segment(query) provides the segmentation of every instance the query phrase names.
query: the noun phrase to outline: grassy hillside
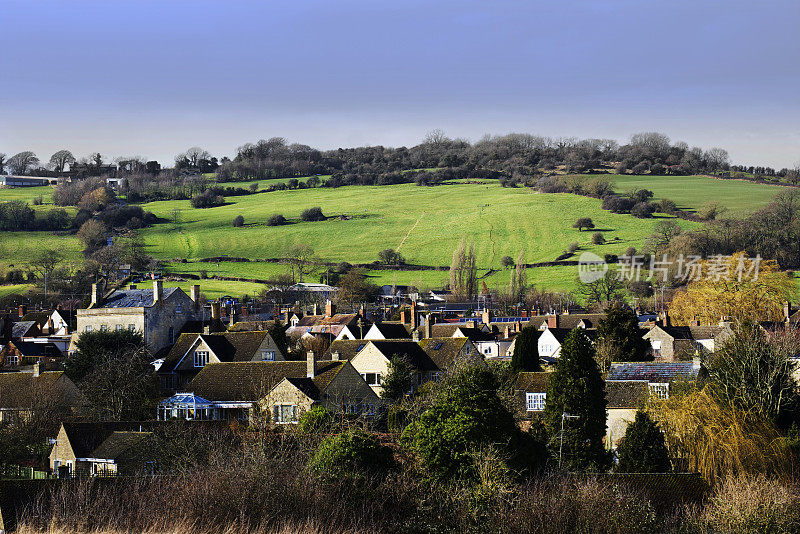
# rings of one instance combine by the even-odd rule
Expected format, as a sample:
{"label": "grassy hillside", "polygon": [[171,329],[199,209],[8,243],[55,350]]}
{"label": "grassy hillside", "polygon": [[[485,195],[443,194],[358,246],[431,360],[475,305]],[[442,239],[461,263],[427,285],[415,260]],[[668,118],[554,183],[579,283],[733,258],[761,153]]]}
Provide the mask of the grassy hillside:
{"label": "grassy hillside", "polygon": [[[490,289],[507,285],[510,273],[499,268],[502,255],[516,256],[523,249],[527,263],[553,261],[573,242],[596,254],[621,253],[630,246],[640,247],[659,219],[642,220],[601,210],[599,200],[566,194],[539,194],[525,188],[503,188],[490,179],[481,184],[458,183],[434,187],[419,187],[412,184],[285,191],[227,198],[227,205],[203,210],[192,209],[188,201],[167,201],[144,204],[143,208],[169,220],[174,209],[180,209],[179,223],[167,222],[142,231],[149,253],[160,259],[187,258],[191,263],[167,265],[170,271],[247,278],[270,279],[287,270],[285,265],[259,262],[214,264],[191,262],[199,258],[224,255],[254,258],[285,257],[292,243],[308,243],[322,260],[367,263],[376,260],[379,250],[398,247],[409,263],[447,266],[461,237],[475,241],[480,277],[490,269],[498,270],[482,279]],[[657,198],[669,198],[685,209],[696,209],[709,200],[717,200],[729,208],[729,215],[755,211],[786,188],[735,180],[720,180],[704,177],[610,176],[619,192],[644,187],[653,190]],[[74,236],[59,237],[43,232],[0,233],[0,270],[24,264],[42,250],[57,248],[71,260],[80,261],[81,245]],[[375,270],[368,273],[377,284],[412,284],[424,287],[439,287],[448,274],[440,271],[393,271]],[[528,269],[528,280],[538,286],[559,289],[573,289],[576,270],[573,266]],[[217,293],[250,294],[259,284],[205,280],[201,283],[211,296]],[[52,196],[50,187],[0,190],[0,200],[32,200],[41,194],[47,204]],[[591,232],[580,232],[570,227],[578,217],[591,217],[608,242],[604,245],[591,245]],[[322,222],[300,222],[301,211],[318,205],[330,219]],[[293,223],[282,227],[266,227],[266,220],[274,213],[281,213]],[[245,220],[244,228],[232,228],[232,219],[241,213]],[[260,189],[275,181],[260,181]],[[680,220],[687,228],[698,224]],[[225,184],[246,187],[247,183]]]}

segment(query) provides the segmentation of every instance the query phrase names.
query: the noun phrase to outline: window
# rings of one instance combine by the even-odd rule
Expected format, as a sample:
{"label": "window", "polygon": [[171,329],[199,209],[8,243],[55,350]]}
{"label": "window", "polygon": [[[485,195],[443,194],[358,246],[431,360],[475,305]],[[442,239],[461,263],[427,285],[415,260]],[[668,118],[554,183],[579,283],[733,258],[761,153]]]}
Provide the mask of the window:
{"label": "window", "polygon": [[208,362],[208,351],[194,351],[194,367],[204,367]]}
{"label": "window", "polygon": [[175,308],[175,313],[177,314],[181,314],[183,313],[183,309],[182,304],[177,304]]}
{"label": "window", "polygon": [[86,325],[85,330],[85,332],[92,332],[92,325]]}
{"label": "window", "polygon": [[298,405],[275,405],[275,419],[276,423],[284,424],[289,423],[296,422],[298,418]]}
{"label": "window", "polygon": [[486,347],[484,350],[484,354],[491,354],[491,347]]}
{"label": "window", "polygon": [[649,383],[649,393],[650,395],[660,399],[665,399],[669,398],[669,383]]}
{"label": "window", "polygon": [[526,393],[526,407],[527,411],[543,411],[545,406],[546,397],[546,393]]}
{"label": "window", "polygon": [[14,366],[19,364],[19,357],[17,353],[11,352],[10,354],[9,352],[8,364],[12,366]]}
{"label": "window", "polygon": [[118,331],[122,331],[123,329],[123,325],[119,324],[118,323],[115,327],[115,330]]}
{"label": "window", "polygon": [[274,361],[275,359],[275,351],[269,350],[262,350],[261,353],[261,360],[264,361]]}
{"label": "window", "polygon": [[108,326],[104,324],[100,326],[100,331],[103,332],[107,332],[108,330]]}
{"label": "window", "polygon": [[368,385],[373,386],[380,386],[382,382],[382,373],[362,373],[361,375]]}
{"label": "window", "polygon": [[128,330],[131,331],[135,331],[136,329],[134,324],[128,324]]}

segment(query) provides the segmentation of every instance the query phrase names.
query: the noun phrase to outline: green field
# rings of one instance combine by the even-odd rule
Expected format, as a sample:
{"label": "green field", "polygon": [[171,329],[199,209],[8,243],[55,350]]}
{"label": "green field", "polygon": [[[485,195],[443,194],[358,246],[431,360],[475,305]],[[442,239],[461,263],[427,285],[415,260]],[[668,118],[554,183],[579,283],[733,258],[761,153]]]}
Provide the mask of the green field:
{"label": "green field", "polygon": [[[165,201],[142,204],[143,208],[169,221],[176,207],[180,212],[178,223],[166,222],[141,231],[149,254],[163,260],[188,259],[189,263],[167,263],[169,272],[214,275],[271,280],[288,270],[288,265],[262,262],[199,263],[196,259],[224,255],[254,259],[286,257],[291,244],[309,244],[322,261],[368,263],[376,260],[380,249],[398,248],[410,264],[449,266],[454,251],[462,237],[475,242],[480,277],[490,269],[498,270],[480,280],[491,289],[507,286],[510,272],[500,269],[500,258],[506,254],[515,258],[524,249],[526,263],[553,261],[574,241],[585,251],[620,254],[631,245],[640,248],[660,218],[642,220],[601,210],[599,200],[568,194],[539,194],[526,188],[503,188],[493,179],[480,184],[455,183],[433,187],[420,187],[410,184],[387,186],[351,186],[334,189],[323,188],[274,192],[227,198],[224,206],[201,210],[191,208],[189,201]],[[657,198],[668,197],[684,209],[696,209],[708,200],[717,200],[729,208],[729,213],[747,213],[764,206],[783,187],[701,177],[610,176],[619,192],[644,187],[653,190]],[[73,261],[81,260],[81,245],[75,237],[59,237],[43,232],[0,233],[0,269],[23,265],[41,251],[56,248]],[[447,277],[447,271],[397,271],[371,270],[367,273],[376,284],[411,284],[424,288],[439,287]],[[567,266],[528,269],[528,282],[543,288],[570,289],[575,287],[576,268]],[[259,284],[205,280],[200,283],[211,293],[245,294],[261,288]],[[0,201],[15,199],[31,200],[42,193],[47,203],[51,197],[44,188],[0,189]],[[591,217],[608,244],[591,245],[591,232],[580,232],[570,227],[578,217]],[[320,206],[329,219],[321,222],[301,222],[298,217],[305,208]],[[275,213],[281,213],[292,222],[282,227],[266,227],[266,220]],[[241,214],[245,220],[244,228],[232,228],[232,219]],[[247,188],[249,181],[223,184]],[[680,220],[681,225],[692,228],[698,224]],[[258,183],[262,189],[275,181],[265,180]]]}

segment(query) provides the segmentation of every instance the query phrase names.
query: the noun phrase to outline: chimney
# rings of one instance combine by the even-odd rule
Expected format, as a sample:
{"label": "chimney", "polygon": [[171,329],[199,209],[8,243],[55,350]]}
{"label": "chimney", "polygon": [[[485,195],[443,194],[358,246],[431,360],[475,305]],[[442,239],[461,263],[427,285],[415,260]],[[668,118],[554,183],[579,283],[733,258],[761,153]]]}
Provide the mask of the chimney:
{"label": "chimney", "polygon": [[484,324],[488,325],[490,324],[492,319],[492,315],[491,311],[485,308],[484,308],[482,312],[482,320]]}
{"label": "chimney", "polygon": [[432,324],[434,319],[432,315],[428,315],[425,322],[423,329],[423,334],[425,339],[428,339],[432,337]]}
{"label": "chimney", "polygon": [[203,328],[203,334],[206,335],[210,335],[211,331],[211,329],[210,325],[205,325]]}
{"label": "chimney", "polygon": [[558,326],[558,316],[554,314],[547,316],[547,324],[548,328],[557,328]]}
{"label": "chimney", "polygon": [[48,334],[52,335],[53,334],[55,329],[54,326],[54,322],[51,315],[48,319],[47,325],[48,333]]}
{"label": "chimney", "polygon": [[407,309],[403,308],[400,312],[400,320],[402,324],[408,324],[410,323]]}
{"label": "chimney", "polygon": [[318,307],[317,303],[314,303],[312,307],[312,310],[311,315],[315,316],[318,315]]}
{"label": "chimney", "polygon": [[509,335],[510,335],[509,326],[507,325],[504,327],[503,334],[504,339],[508,339]]}
{"label": "chimney", "polygon": [[27,307],[24,305],[19,305],[18,312],[18,314],[20,318],[24,317],[25,314],[26,316],[27,311]]}
{"label": "chimney", "polygon": [[325,313],[326,317],[333,317],[336,313],[336,307],[334,303],[330,300],[327,300],[325,307]]}
{"label": "chimney", "polygon": [[194,302],[196,310],[200,303],[200,286],[196,284],[190,285],[190,298]]}
{"label": "chimney", "polygon": [[410,310],[411,315],[410,320],[411,318],[411,326],[412,330],[416,330],[418,326],[418,314],[417,305],[416,301],[412,301],[411,306],[411,312]]}
{"label": "chimney", "polygon": [[664,311],[663,314],[662,324],[666,327],[670,327],[671,325],[671,320],[668,311]]}
{"label": "chimney", "polygon": [[307,378],[315,378],[317,370],[317,359],[314,351],[309,350],[307,353]]}
{"label": "chimney", "polygon": [[690,326],[699,326],[700,324],[699,320],[699,316],[695,315],[691,321],[690,322]]}
{"label": "chimney", "polygon": [[416,329],[412,331],[412,340],[416,342],[419,342],[420,340],[420,335],[419,330]]}
{"label": "chimney", "polygon": [[283,321],[285,326],[287,326],[289,325],[290,317],[290,310],[287,310],[283,312]]}
{"label": "chimney", "polygon": [[153,304],[155,304],[163,301],[163,282],[160,280],[154,280],[153,285]]}
{"label": "chimney", "polygon": [[220,303],[218,302],[212,302],[211,305],[211,317],[212,321],[216,321],[220,319]]}
{"label": "chimney", "polygon": [[337,351],[335,351],[331,353],[331,360],[335,361],[339,361],[340,357],[340,353]]}
{"label": "chimney", "polygon": [[517,332],[521,332],[522,328],[522,324],[521,321],[517,321],[515,322],[514,331]]}
{"label": "chimney", "polygon": [[470,321],[465,321],[465,327],[468,328],[476,328],[476,321],[474,320],[468,320]]}
{"label": "chimney", "polygon": [[91,299],[91,306],[99,306],[101,303],[101,296],[99,284],[97,283],[92,284]]}
{"label": "chimney", "polygon": [[229,327],[233,327],[235,323],[235,310],[233,306],[231,306],[229,312],[228,316],[229,318]]}

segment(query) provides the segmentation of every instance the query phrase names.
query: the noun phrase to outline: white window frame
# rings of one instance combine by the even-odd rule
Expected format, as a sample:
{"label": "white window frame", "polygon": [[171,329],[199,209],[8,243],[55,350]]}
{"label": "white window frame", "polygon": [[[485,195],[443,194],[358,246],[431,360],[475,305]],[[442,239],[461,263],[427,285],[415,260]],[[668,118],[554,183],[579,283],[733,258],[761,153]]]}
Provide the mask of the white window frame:
{"label": "white window frame", "polygon": [[136,329],[135,324],[128,324],[128,330],[131,331],[135,331]]}
{"label": "white window frame", "polygon": [[122,331],[123,329],[123,325],[119,324],[118,324],[116,325],[115,326],[115,331]]}
{"label": "white window frame", "polygon": [[[298,405],[292,404],[275,404],[275,424],[291,424],[296,423],[299,419],[299,409]],[[283,416],[283,409],[290,409],[291,413],[289,420],[285,420]]]}
{"label": "white window frame", "polygon": [[209,352],[204,350],[196,350],[193,355],[194,357],[194,367],[198,368],[199,367],[201,368],[208,364]]}
{"label": "white window frame", "polygon": [[650,396],[655,398],[662,399],[669,399],[669,382],[659,383],[654,383],[648,383],[648,391]]}
{"label": "white window frame", "polygon": [[108,329],[108,325],[104,324],[103,323],[100,327],[100,331],[102,332],[106,332],[110,329]]}
{"label": "white window frame", "polygon": [[[368,385],[373,386],[378,386],[382,385],[382,373],[377,372],[373,372],[369,373],[365,372],[366,373],[361,373],[362,378]],[[368,380],[368,376],[372,375],[373,381]]]}
{"label": "white window frame", "polygon": [[9,353],[9,358],[8,365],[12,366],[20,364],[19,363],[19,355],[15,353]]}
{"label": "white window frame", "polygon": [[274,350],[262,350],[261,353],[261,360],[264,361],[275,361],[275,357],[276,353]]}
{"label": "white window frame", "polygon": [[526,392],[526,410],[529,412],[534,412],[543,411],[545,406],[546,400],[546,393],[534,392],[536,393]]}
{"label": "white window frame", "polygon": [[92,332],[92,325],[86,325],[84,331],[87,332]]}

